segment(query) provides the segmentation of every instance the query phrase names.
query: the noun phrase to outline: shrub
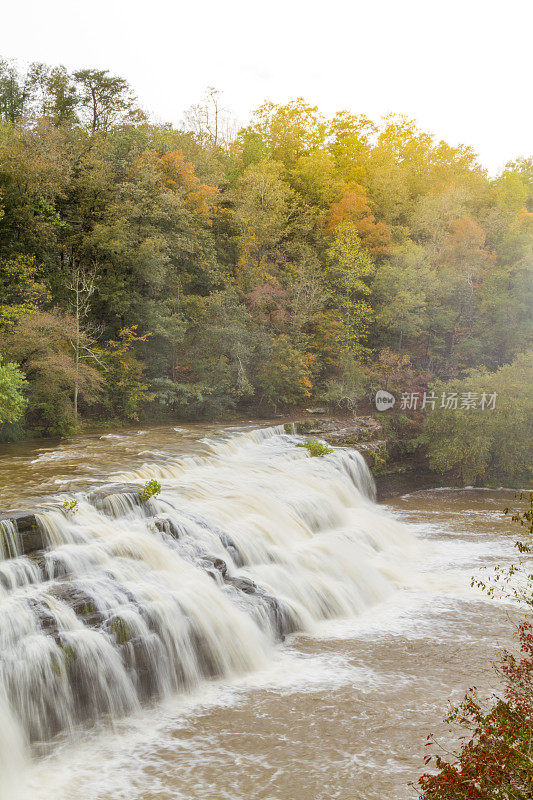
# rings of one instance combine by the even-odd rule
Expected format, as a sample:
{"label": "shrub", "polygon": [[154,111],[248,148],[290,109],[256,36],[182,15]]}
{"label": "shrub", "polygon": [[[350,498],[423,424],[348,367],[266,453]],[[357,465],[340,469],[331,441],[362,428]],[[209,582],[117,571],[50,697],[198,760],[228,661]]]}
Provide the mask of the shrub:
{"label": "shrub", "polygon": [[150,480],[146,482],[143,488],[139,490],[139,496],[142,502],[147,502],[153,497],[158,495],[161,491],[161,484],[154,479],[150,479]]}
{"label": "shrub", "polygon": [[[473,687],[466,695],[462,703],[451,711],[445,722],[457,722],[464,731],[466,741],[454,759],[448,760],[437,755],[427,755],[424,763],[434,762],[437,774],[423,774],[419,780],[422,800],[490,800],[498,798],[524,800],[533,796],[533,765],[531,757],[533,721],[533,627],[525,621],[518,628],[521,658],[506,652],[495,667],[505,685],[502,698],[494,696],[486,707]],[[428,745],[433,744],[433,737],[428,737]]]}
{"label": "shrub", "polygon": [[66,516],[75,514],[78,510],[78,502],[75,498],[71,500],[66,500],[62,505],[62,509]]}
{"label": "shrub", "polygon": [[322,456],[327,455],[333,452],[333,448],[329,447],[326,443],[321,442],[315,439],[309,439],[304,443],[300,443],[295,446],[302,447],[306,448],[309,453],[311,457],[318,457]]}
{"label": "shrub", "polygon": [[[469,690],[460,704],[451,710],[445,722],[458,724],[464,732],[463,741],[458,753],[452,753],[450,759],[430,754],[424,759],[426,764],[433,763],[437,770],[435,774],[425,773],[418,780],[422,800],[528,800],[533,797],[533,761],[531,756],[533,745],[533,627],[527,619],[518,626],[520,656],[504,651],[494,668],[503,685],[501,696],[493,695],[484,703],[479,697],[475,687]],[[495,584],[499,581],[503,596],[533,605],[533,577],[528,563],[511,566],[506,572],[497,567],[494,580],[487,585],[473,580],[493,597]],[[530,554],[533,540],[533,492],[529,497],[529,508],[513,515],[511,519],[525,529],[526,536],[515,543],[520,554]],[[520,572],[522,580],[517,586],[511,579]],[[427,747],[434,744],[433,736],[428,736]]]}

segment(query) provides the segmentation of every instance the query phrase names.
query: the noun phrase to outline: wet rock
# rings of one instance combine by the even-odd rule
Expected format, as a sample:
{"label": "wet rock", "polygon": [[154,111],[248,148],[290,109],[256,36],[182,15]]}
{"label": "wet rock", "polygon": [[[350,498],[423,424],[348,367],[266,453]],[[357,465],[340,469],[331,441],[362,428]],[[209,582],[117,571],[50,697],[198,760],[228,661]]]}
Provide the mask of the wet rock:
{"label": "wet rock", "polygon": [[377,420],[369,416],[354,417],[349,420],[336,420],[331,418],[303,420],[295,423],[296,432],[301,435],[318,435],[330,444],[338,446],[356,446],[361,443],[376,439],[381,434],[381,425]]}
{"label": "wet rock", "polygon": [[191,628],[190,636],[191,641],[199,668],[202,675],[207,678],[214,678],[221,676],[221,669],[216,658],[212,652],[206,639],[198,632]]}
{"label": "wet rock", "polygon": [[50,593],[69,606],[85,625],[92,627],[101,627],[106,621],[104,615],[98,611],[91,596],[75,582],[68,581],[57,584],[51,587]]}
{"label": "wet rock", "polygon": [[42,632],[53,637],[56,641],[59,641],[59,632],[56,618],[53,614],[48,605],[39,597],[29,597],[27,600],[27,604],[37,618],[39,626]]}
{"label": "wet rock", "polygon": [[378,439],[368,442],[363,442],[359,443],[358,448],[362,454],[376,452],[383,452],[386,447],[386,441]]}
{"label": "wet rock", "polygon": [[138,494],[141,485],[130,483],[131,484],[122,483],[114,483],[112,484],[108,484],[90,492],[87,499],[90,503],[95,504],[95,502],[101,501],[110,495],[125,494]]}
{"label": "wet rock", "polygon": [[7,512],[0,515],[0,521],[4,520],[13,522],[18,532],[19,544],[20,553],[10,553],[8,557],[14,557],[17,555],[29,555],[37,551],[44,549],[47,545],[44,534],[34,513],[22,512]]}
{"label": "wet rock", "polygon": [[216,582],[221,578],[226,580],[228,567],[225,561],[221,558],[209,556],[205,556],[201,558],[200,565]]}
{"label": "wet rock", "polygon": [[44,549],[47,545],[46,539],[42,530],[38,527],[26,530],[21,532],[22,550],[22,555],[29,555]]}
{"label": "wet rock", "polygon": [[296,631],[297,627],[291,614],[290,611],[283,601],[272,595],[264,588],[258,585],[250,579],[242,576],[235,577],[226,577],[226,584],[243,593],[252,600],[252,599],[266,611],[270,620],[273,629],[280,641],[283,641],[287,635]]}
{"label": "wet rock", "polygon": [[[120,647],[123,662],[131,678],[141,703],[157,698],[162,691],[158,681],[158,674],[154,664],[154,653],[148,642],[136,636]],[[164,657],[161,649],[161,657]]]}
{"label": "wet rock", "polygon": [[247,563],[243,553],[239,549],[236,543],[230,535],[220,528],[204,518],[200,515],[189,510],[186,511],[182,509],[179,513],[187,520],[190,520],[200,527],[205,529],[218,537],[222,545],[231,557],[236,566],[240,568]]}
{"label": "wet rock", "polygon": [[175,539],[179,540],[181,537],[181,533],[175,523],[171,519],[167,518],[159,518],[152,520],[157,530],[161,532],[171,536]]}
{"label": "wet rock", "polygon": [[247,578],[241,577],[229,577],[226,582],[230,584],[240,591],[242,591],[248,594],[257,594],[259,591],[259,587],[251,580]]}
{"label": "wet rock", "polygon": [[23,532],[34,529],[37,525],[37,521],[35,515],[31,513],[22,511],[18,512],[8,512],[0,515],[0,520],[4,519],[13,521],[16,525],[19,532]]}
{"label": "wet rock", "polygon": [[218,534],[222,545],[227,551],[238,568],[244,566],[246,562],[244,557],[231,537],[224,532],[220,531]]}
{"label": "wet rock", "polygon": [[[97,510],[102,511],[106,514],[114,517],[126,515],[129,511],[146,506],[144,505],[139,495],[140,486],[133,484],[109,484],[93,491],[88,495],[87,499]],[[122,497],[122,502],[116,502],[121,500]]]}

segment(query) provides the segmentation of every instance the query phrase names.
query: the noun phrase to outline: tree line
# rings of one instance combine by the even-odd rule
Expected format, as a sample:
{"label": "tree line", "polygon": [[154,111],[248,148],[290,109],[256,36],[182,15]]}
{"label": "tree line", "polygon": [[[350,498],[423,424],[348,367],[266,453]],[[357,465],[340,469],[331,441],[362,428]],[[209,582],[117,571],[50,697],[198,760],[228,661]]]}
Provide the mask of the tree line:
{"label": "tree line", "polygon": [[[188,112],[181,128],[151,122],[125,79],[92,68],[69,73],[65,68],[33,63],[23,74],[10,62],[0,61],[0,380],[0,435],[4,440],[32,432],[42,435],[68,435],[84,421],[215,417],[220,414],[280,410],[317,402],[352,411],[378,388],[411,392],[434,384],[468,385],[471,372],[492,374],[523,358],[531,339],[531,267],[533,259],[533,158],[512,161],[496,178],[490,178],[471,148],[438,141],[404,116],[390,115],[379,121],[342,111],[329,118],[300,98],[283,105],[266,102],[255,111],[248,125],[237,131],[214,88]],[[433,425],[441,439],[446,424]]]}

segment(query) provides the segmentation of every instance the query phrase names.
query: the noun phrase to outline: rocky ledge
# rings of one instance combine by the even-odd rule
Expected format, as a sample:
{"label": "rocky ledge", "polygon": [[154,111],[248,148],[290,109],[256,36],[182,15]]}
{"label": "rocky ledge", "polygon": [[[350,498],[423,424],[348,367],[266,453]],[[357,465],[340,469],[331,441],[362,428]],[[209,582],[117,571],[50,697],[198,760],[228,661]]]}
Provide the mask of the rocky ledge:
{"label": "rocky ledge", "polygon": [[[374,477],[376,484],[378,501],[406,492],[432,488],[450,484],[450,479],[430,470],[424,456],[416,453],[399,457],[389,445],[387,436],[378,420],[371,416],[355,416],[350,418],[318,417],[313,416],[296,422],[287,426],[288,432],[295,429],[298,434],[308,436],[315,436],[332,445],[350,447],[358,450],[364,457]],[[309,414],[323,413],[323,409],[309,409]]]}
{"label": "rocky ledge", "polygon": [[[42,550],[46,545],[44,537],[44,533],[39,524],[35,514],[23,511],[0,513],[0,536],[2,539],[1,544],[5,557],[13,557],[17,555],[17,550],[22,555],[27,555],[36,551]],[[2,525],[3,521],[9,524],[6,526]],[[9,522],[14,527],[10,529]],[[16,540],[11,539],[14,534]]]}

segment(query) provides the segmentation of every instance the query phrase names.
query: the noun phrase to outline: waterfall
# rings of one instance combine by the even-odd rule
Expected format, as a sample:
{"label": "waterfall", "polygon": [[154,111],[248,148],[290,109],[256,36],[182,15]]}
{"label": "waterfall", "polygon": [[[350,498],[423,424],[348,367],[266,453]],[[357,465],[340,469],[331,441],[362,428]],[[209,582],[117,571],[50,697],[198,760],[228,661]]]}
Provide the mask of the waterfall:
{"label": "waterfall", "polygon": [[21,545],[19,533],[16,524],[11,520],[0,520],[0,555],[2,559],[15,557],[21,554]]}
{"label": "waterfall", "polygon": [[[197,688],[204,680],[235,675],[263,667],[276,644],[294,631],[312,631],[316,624],[329,618],[354,616],[386,598],[404,576],[415,543],[403,527],[375,507],[373,479],[359,452],[340,448],[323,457],[311,458],[298,437],[279,426],[221,439],[204,440],[205,455],[143,465],[137,470],[113,476],[115,482],[78,497],[78,509],[72,514],[58,503],[37,514],[44,549],[23,556],[15,523],[1,522],[2,548],[0,567],[0,711],[4,740],[41,746],[61,732],[72,734],[78,726],[123,717],[147,702]],[[142,503],[137,490],[152,477],[162,482],[162,494]]]}

